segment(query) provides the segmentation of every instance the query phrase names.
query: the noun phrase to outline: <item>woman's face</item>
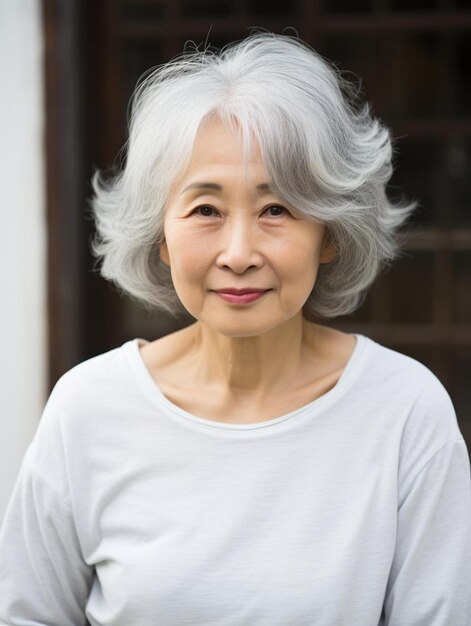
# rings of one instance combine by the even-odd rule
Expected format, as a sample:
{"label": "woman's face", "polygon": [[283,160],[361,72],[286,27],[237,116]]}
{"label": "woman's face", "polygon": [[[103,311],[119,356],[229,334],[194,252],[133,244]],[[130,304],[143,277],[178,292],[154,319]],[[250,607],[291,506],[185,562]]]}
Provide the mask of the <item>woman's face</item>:
{"label": "woman's face", "polygon": [[[286,203],[264,187],[256,188],[269,182],[258,146],[254,147],[245,176],[242,149],[231,132],[221,121],[213,119],[201,127],[197,135],[190,165],[180,178],[172,185],[167,203],[164,224],[165,239],[160,248],[161,259],[170,266],[174,286],[183,305],[191,315],[222,335],[235,337],[261,335],[299,314],[314,286],[319,263],[332,261],[336,253],[328,248],[321,254],[324,225],[295,216]],[[225,288],[265,290],[263,295],[248,303],[233,303],[216,292]]]}

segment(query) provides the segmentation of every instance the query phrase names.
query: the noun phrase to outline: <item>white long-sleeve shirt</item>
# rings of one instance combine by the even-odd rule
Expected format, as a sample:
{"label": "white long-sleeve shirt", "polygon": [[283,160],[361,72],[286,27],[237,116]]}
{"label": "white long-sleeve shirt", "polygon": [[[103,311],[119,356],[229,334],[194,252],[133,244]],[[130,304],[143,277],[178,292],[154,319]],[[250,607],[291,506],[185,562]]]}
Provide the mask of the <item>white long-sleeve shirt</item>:
{"label": "white long-sleeve shirt", "polygon": [[471,626],[471,483],[469,458],[450,397],[436,376],[424,364],[356,333],[357,344],[337,384],[323,396],[281,417],[253,424],[230,424],[194,416],[170,402],[155,384],[139,353],[139,338],[75,366],[59,380],[49,398],[33,441],[25,456],[0,532],[0,623],[18,626],[111,626]]}

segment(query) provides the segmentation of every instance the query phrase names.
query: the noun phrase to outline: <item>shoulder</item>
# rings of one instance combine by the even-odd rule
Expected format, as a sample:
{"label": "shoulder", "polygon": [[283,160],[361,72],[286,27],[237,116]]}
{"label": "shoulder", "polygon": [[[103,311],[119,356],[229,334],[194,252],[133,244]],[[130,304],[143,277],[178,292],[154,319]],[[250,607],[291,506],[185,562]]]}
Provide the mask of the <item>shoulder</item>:
{"label": "shoulder", "polygon": [[37,436],[45,436],[50,433],[61,431],[62,438],[79,429],[87,428],[87,423],[97,419],[97,416],[103,416],[106,411],[122,405],[122,399],[128,397],[133,387],[133,375],[130,366],[131,359],[129,354],[132,348],[132,342],[127,342],[121,346],[85,360],[73,367],[61,376],[54,386],[46,402],[37,431]]}
{"label": "shoulder", "polygon": [[376,419],[381,416],[385,437],[397,447],[398,472],[401,489],[406,489],[424,466],[441,450],[451,455],[457,446],[465,449],[466,444],[460,429],[452,399],[447,389],[434,372],[424,364],[416,359],[369,339],[369,355],[364,372],[364,383],[367,393],[361,395],[372,410],[371,415]]}
{"label": "shoulder", "polygon": [[373,341],[369,372],[367,376],[372,396],[377,396],[378,401],[375,405],[388,414],[391,427],[399,426],[401,433],[401,456],[412,461],[428,458],[444,446],[463,440],[453,402],[447,389],[434,372],[421,362],[409,356]]}
{"label": "shoulder", "polygon": [[422,362],[410,356],[388,347],[370,339],[373,349],[371,364],[373,368],[372,374],[378,389],[381,388],[410,404],[417,410],[425,410],[432,413],[440,413],[455,417],[454,407],[449,394],[444,385],[434,372]]}
{"label": "shoulder", "polygon": [[126,351],[130,349],[131,342],[122,346],[88,359],[75,366],[61,376],[54,386],[45,404],[33,439],[25,455],[25,464],[50,485],[53,485],[57,493],[63,495],[66,490],[65,468],[70,451],[75,448],[90,446],[90,443],[108,415],[115,415],[118,409],[126,411],[127,406],[122,399],[129,397],[132,387],[132,374],[127,366]]}
{"label": "shoulder", "polygon": [[89,358],[79,363],[63,374],[60,380],[62,384],[69,384],[73,381],[78,381],[91,378],[100,377],[104,377],[115,372],[121,365],[124,353],[131,342],[127,342],[121,346],[114,348],[102,353]]}
{"label": "shoulder", "polygon": [[49,400],[64,401],[72,402],[82,400],[88,397],[96,398],[97,395],[102,395],[111,391],[119,391],[122,387],[124,382],[129,379],[128,369],[129,365],[129,354],[132,348],[132,340],[116,348],[89,358],[79,363],[66,372],[59,378],[54,387]]}

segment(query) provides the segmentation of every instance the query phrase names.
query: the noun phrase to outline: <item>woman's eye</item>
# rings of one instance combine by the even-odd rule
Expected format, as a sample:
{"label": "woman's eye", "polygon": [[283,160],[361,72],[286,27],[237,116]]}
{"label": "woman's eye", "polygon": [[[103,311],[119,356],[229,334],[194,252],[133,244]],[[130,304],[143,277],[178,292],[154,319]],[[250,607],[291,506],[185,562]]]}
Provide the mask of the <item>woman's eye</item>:
{"label": "woman's eye", "polygon": [[276,217],[283,215],[283,213],[287,213],[287,211],[284,206],[278,205],[271,205],[265,209],[265,211],[269,211],[271,216]]}
{"label": "woman's eye", "polygon": [[200,216],[207,217],[212,217],[212,212],[215,211],[212,207],[205,205],[201,205],[203,206],[196,207],[193,212],[199,214]]}
{"label": "woman's eye", "polygon": [[[214,214],[217,214],[217,211],[212,207],[208,205],[202,205],[195,208],[192,213],[196,214],[203,217],[213,217]],[[279,205],[271,205],[265,209],[262,213],[271,212],[268,214],[272,217],[279,217],[288,212],[283,206]]]}

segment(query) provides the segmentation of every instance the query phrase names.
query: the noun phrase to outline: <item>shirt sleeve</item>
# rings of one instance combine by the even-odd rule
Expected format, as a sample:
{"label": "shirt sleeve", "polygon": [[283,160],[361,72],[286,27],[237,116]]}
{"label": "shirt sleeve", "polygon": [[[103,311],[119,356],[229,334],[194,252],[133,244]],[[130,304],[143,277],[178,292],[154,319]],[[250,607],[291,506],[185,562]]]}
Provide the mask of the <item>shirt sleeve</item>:
{"label": "shirt sleeve", "polygon": [[31,467],[26,456],[20,469],[6,512],[0,533],[0,623],[12,626],[84,626],[88,623],[85,616],[85,609],[94,570],[83,561],[70,504],[55,492]]}
{"label": "shirt sleeve", "polygon": [[471,480],[469,456],[465,442],[462,438],[444,445],[432,455],[415,477],[399,504],[398,509],[396,546],[385,597],[383,612],[385,626],[471,626]]}

